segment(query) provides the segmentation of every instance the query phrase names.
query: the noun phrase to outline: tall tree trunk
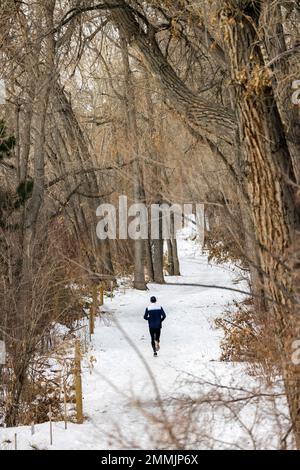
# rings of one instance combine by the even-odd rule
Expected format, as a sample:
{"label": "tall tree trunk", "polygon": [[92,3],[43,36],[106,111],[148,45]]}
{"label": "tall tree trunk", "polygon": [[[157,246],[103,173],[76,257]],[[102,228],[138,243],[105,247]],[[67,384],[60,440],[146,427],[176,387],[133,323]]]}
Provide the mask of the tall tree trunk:
{"label": "tall tree trunk", "polygon": [[152,254],[153,258],[154,278],[154,282],[159,284],[163,284],[165,283],[163,271],[164,266],[164,241],[163,239],[162,214],[160,214],[159,219],[159,239],[152,240]]}
{"label": "tall tree trunk", "polygon": [[174,263],[173,252],[173,248],[171,239],[169,238],[167,241],[168,264],[167,268],[169,276],[174,276],[175,274]]}
{"label": "tall tree trunk", "polygon": [[[150,139],[149,145],[150,149],[150,155],[153,161],[161,162],[161,149],[159,148],[157,143],[159,135],[156,123],[154,107],[150,92],[151,88],[151,82],[147,70],[144,70],[145,82],[145,95],[148,113],[148,124]],[[163,270],[164,266],[164,252],[163,247],[164,243],[162,237],[163,235],[161,227],[159,232],[160,240],[152,240],[152,261],[154,277],[154,281],[161,284],[164,283],[164,274]],[[160,204],[162,200],[162,172],[158,163],[153,169],[152,180],[152,188],[156,194],[156,196],[151,198],[151,202]],[[163,222],[160,219],[160,224]]]}
{"label": "tall tree trunk", "polygon": [[175,236],[171,241],[172,245],[173,262],[174,266],[174,276],[179,276],[181,275],[180,270],[180,266],[178,254],[178,251],[177,240]]}
{"label": "tall tree trunk", "polygon": [[[131,147],[131,154],[135,157],[134,168],[134,197],[135,203],[144,203],[145,205],[146,200],[143,181],[143,172],[141,163],[139,159],[139,143],[137,123],[134,85],[129,60],[128,48],[126,40],[121,36],[121,48],[125,79],[125,98],[127,114],[129,140]],[[134,287],[139,290],[146,290],[147,288],[145,278],[145,240],[140,238],[134,241]]]}
{"label": "tall tree trunk", "polygon": [[[35,138],[33,154],[34,158],[34,186],[31,200],[25,212],[23,242],[22,282],[25,286],[19,291],[26,295],[26,284],[29,279],[31,270],[31,264],[34,258],[34,253],[36,228],[41,207],[43,203],[45,188],[45,143],[46,121],[50,92],[54,77],[55,71],[54,63],[55,53],[55,48],[53,35],[48,34],[44,41],[44,63],[39,64],[39,76],[35,108]],[[40,22],[44,16],[48,29],[53,29],[53,16],[55,0],[50,0],[46,6],[40,6],[38,10],[40,17]],[[40,33],[42,36],[42,29]]]}
{"label": "tall tree trunk", "polygon": [[279,362],[284,380],[292,424],[298,448],[300,447],[300,382],[299,367],[292,365],[292,344],[299,329],[299,320],[295,316],[292,279],[286,260],[293,241],[295,229],[295,221],[298,225],[298,214],[294,214],[294,200],[289,181],[296,181],[292,159],[289,151],[283,127],[274,97],[269,75],[265,68],[257,34],[261,5],[261,1],[243,2],[243,10],[238,0],[228,0],[222,3],[222,15],[231,69],[231,74],[236,100],[236,109],[239,126],[239,139],[242,145],[243,170],[245,190],[250,202],[250,212],[257,241],[260,264],[263,275],[264,288],[268,302],[267,306],[270,319],[270,328],[273,326]]}
{"label": "tall tree trunk", "polygon": [[167,241],[168,253],[168,271],[170,276],[180,276],[180,268],[178,255],[177,242],[176,235],[174,231],[174,226],[175,220],[174,213],[172,213],[171,216],[170,230],[169,237]]}
{"label": "tall tree trunk", "polygon": [[[294,173],[297,184],[300,184],[300,108],[296,106],[292,103],[291,94],[293,77],[299,80],[299,70],[292,70],[289,58],[284,60],[287,49],[283,24],[283,19],[282,10],[280,4],[265,0],[262,6],[261,25],[263,34],[264,44],[266,48],[267,64],[272,63],[269,66],[273,73],[272,86],[274,91],[274,95],[285,131],[286,140],[292,160]],[[288,76],[292,79],[287,81]],[[294,53],[299,55],[299,51]]]}
{"label": "tall tree trunk", "polygon": [[148,240],[146,240],[146,248],[145,246],[146,252],[146,258],[147,268],[149,280],[151,282],[155,281],[154,280],[154,270],[152,254],[152,246],[150,234],[150,227],[148,230]]}
{"label": "tall tree trunk", "polygon": [[175,217],[173,212],[171,215],[171,236],[172,254],[174,270],[174,276],[180,276],[180,267],[178,253],[177,239],[177,235],[175,232]]}

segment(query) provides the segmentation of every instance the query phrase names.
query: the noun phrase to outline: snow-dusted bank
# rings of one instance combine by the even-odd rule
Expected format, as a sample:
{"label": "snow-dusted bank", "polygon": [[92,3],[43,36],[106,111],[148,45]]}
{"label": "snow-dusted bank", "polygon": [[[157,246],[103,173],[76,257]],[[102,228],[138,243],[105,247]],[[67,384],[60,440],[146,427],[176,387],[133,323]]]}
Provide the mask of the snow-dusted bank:
{"label": "snow-dusted bank", "polygon": [[[133,448],[162,449],[180,447],[204,449],[217,448],[279,448],[280,433],[284,434],[284,420],[276,418],[274,411],[274,400],[261,403],[258,398],[238,401],[247,395],[246,389],[257,387],[257,382],[248,376],[245,364],[220,362],[220,350],[221,332],[215,329],[214,322],[234,300],[242,300],[242,295],[231,291],[191,286],[151,285],[149,292],[120,289],[112,300],[108,300],[105,306],[106,313],[97,323],[91,349],[84,359],[83,368],[84,409],[86,419],[83,425],[69,424],[68,430],[64,430],[64,423],[55,423],[53,427],[54,445],[49,446],[49,423],[37,426],[33,437],[30,427],[0,430],[0,449],[13,448],[14,436],[17,432],[18,449],[118,449]],[[179,249],[182,277],[167,279],[169,283],[211,284],[237,288],[236,279],[239,273],[228,265],[220,266],[210,265],[197,244],[189,239],[184,231],[179,241]],[[153,358],[147,326],[142,317],[151,295],[155,295],[166,310],[167,318],[163,326],[159,358]],[[220,395],[219,385],[227,397],[227,402],[221,406],[217,399]],[[240,289],[248,289],[241,282]],[[194,413],[190,414],[192,404],[194,404]],[[210,397],[214,403],[206,403]],[[234,386],[236,391],[227,388]],[[236,401],[232,400],[232,392]]]}

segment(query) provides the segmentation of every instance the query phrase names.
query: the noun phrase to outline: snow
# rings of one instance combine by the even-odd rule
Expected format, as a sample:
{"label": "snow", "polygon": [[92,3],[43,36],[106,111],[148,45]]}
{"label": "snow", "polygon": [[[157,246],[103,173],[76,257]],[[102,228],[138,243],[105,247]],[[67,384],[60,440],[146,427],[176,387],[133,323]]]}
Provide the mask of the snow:
{"label": "snow", "polygon": [[[186,414],[179,400],[182,396],[199,399],[207,393],[209,397],[215,388],[205,382],[210,382],[224,387],[249,388],[258,386],[257,380],[248,376],[245,364],[220,362],[222,333],[214,328],[214,319],[222,314],[234,300],[243,300],[243,295],[236,292],[202,287],[170,285],[173,283],[199,283],[247,289],[243,281],[236,285],[236,278],[241,274],[229,265],[210,265],[197,242],[190,240],[189,233],[185,230],[178,241],[182,277],[166,279],[169,285],[150,285],[148,292],[119,289],[113,299],[107,299],[104,307],[105,313],[98,319],[91,347],[83,361],[83,384],[85,421],[83,425],[68,424],[68,430],[64,430],[64,423],[54,423],[53,428],[54,441],[51,447],[49,443],[49,423],[37,426],[32,437],[30,427],[0,430],[0,448],[13,448],[14,434],[17,433],[18,449],[109,449],[140,448],[155,449],[183,447],[212,448],[270,448],[278,446],[274,425],[279,425],[274,417],[261,415],[261,407],[266,413],[274,404],[253,402],[241,403],[237,419],[228,407],[201,408],[196,427],[204,434],[200,437],[191,431],[186,445],[181,433],[185,425]],[[168,314],[163,327],[161,341],[161,350],[157,358],[153,357],[147,325],[143,318],[144,310],[153,294]],[[166,418],[172,431],[160,428],[159,423],[162,413]],[[180,442],[169,442],[173,432]],[[245,392],[236,389],[236,396],[244,396]],[[285,404],[279,403],[283,410]]]}

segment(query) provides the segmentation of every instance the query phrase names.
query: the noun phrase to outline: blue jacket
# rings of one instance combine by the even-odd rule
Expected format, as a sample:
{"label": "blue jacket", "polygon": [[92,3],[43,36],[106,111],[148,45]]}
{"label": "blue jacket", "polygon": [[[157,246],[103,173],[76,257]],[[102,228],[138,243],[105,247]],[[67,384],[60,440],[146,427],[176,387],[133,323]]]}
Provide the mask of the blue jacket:
{"label": "blue jacket", "polygon": [[166,315],[162,307],[158,306],[155,303],[147,308],[145,312],[144,319],[148,321],[149,323],[149,328],[155,328],[159,329],[162,328],[162,322],[166,319]]}

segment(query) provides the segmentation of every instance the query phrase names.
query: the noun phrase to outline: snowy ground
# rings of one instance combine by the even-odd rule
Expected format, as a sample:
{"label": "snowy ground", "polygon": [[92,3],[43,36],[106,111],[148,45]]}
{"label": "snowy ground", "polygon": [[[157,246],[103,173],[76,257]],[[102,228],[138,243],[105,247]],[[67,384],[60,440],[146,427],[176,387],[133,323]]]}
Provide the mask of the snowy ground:
{"label": "snowy ground", "polygon": [[[105,307],[106,313],[101,320],[97,320],[97,326],[91,349],[85,359],[83,366],[84,410],[86,420],[83,425],[70,424],[66,432],[63,423],[54,423],[54,445],[49,446],[49,423],[37,426],[35,435],[31,436],[30,427],[0,430],[0,448],[13,448],[12,444],[4,444],[5,440],[13,442],[13,436],[17,431],[18,449],[79,449],[170,448],[187,446],[201,448],[270,448],[277,445],[273,419],[262,417],[256,402],[243,403],[239,406],[237,418],[232,415],[236,410],[203,407],[196,421],[199,436],[193,438],[192,422],[181,405],[176,409],[176,401],[183,396],[198,397],[210,391],[208,385],[191,384],[191,379],[195,382],[208,381],[224,386],[251,387],[257,385],[245,372],[245,365],[219,362],[221,333],[214,328],[213,321],[235,300],[242,299],[242,295],[229,291],[208,288],[166,285],[162,286],[151,285],[149,293],[120,289],[112,300],[107,300]],[[206,257],[195,243],[182,237],[179,241],[182,276],[169,282],[213,284],[237,288],[236,280],[238,273],[226,266],[209,265]],[[142,317],[151,295],[156,295],[168,315],[162,330],[161,349],[158,358],[153,358],[147,325]],[[163,412],[169,424],[170,430],[163,429],[157,424]],[[89,366],[91,356],[96,360],[92,372]],[[189,436],[189,445],[184,442],[185,429]],[[181,442],[172,442],[172,432]],[[162,400],[162,407],[157,397],[158,393]],[[248,289],[241,282],[239,288]],[[243,396],[242,392],[236,391],[237,396]],[[264,411],[271,405],[264,404]],[[176,399],[170,404],[169,399]]]}

